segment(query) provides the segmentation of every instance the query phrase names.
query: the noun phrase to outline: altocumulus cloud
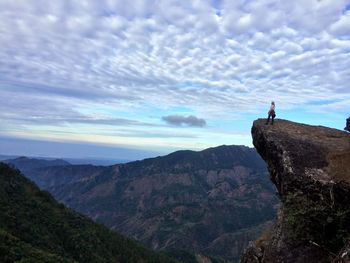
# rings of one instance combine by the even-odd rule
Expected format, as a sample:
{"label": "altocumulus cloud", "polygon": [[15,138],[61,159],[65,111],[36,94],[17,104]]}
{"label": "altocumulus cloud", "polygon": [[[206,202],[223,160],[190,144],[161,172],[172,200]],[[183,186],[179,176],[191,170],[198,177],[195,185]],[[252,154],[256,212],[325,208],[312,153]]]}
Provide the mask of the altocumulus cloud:
{"label": "altocumulus cloud", "polygon": [[[325,112],[332,110],[344,113],[348,111],[350,100],[350,0],[309,0],[277,1],[273,0],[243,1],[224,0],[182,1],[167,0],[157,1],[129,0],[127,6],[124,0],[49,1],[35,0],[18,1],[0,0],[0,112],[1,132],[14,131],[37,131],[39,126],[50,125],[59,130],[64,126],[74,131],[83,124],[98,127],[103,130],[105,126],[131,126],[141,134],[145,126],[160,125],[161,116],[179,114],[203,116],[212,124],[215,120],[230,119],[234,113],[242,116],[246,113],[260,111],[271,97],[278,101],[279,109],[311,108]],[[191,121],[182,116],[167,123],[191,126],[205,126],[205,122]],[[202,140],[221,137],[212,134]],[[187,106],[188,112],[180,111]],[[329,103],[311,103],[316,101]]]}
{"label": "altocumulus cloud", "polygon": [[164,116],[163,115],[162,120],[171,125],[180,126],[187,125],[185,126],[198,127],[202,127],[206,126],[206,121],[203,119],[192,115],[185,117],[187,116],[175,115],[170,115],[168,116]]}
{"label": "altocumulus cloud", "polygon": [[327,98],[349,100],[348,87],[350,80],[350,52],[349,1],[344,0],[246,1],[169,1],[129,1],[127,6],[122,0],[106,1],[72,1],[51,0],[43,5],[41,1],[18,1],[2,0],[0,4],[0,43],[1,98],[7,91],[18,98],[13,102],[18,109],[29,93],[55,103],[63,97],[73,110],[76,103],[88,105],[93,101],[102,104],[111,103],[122,109],[143,104],[164,106],[189,105],[198,112],[204,112],[208,117],[214,112],[242,111],[254,109],[266,103],[265,97],[275,97],[281,105],[295,106],[306,103],[311,100]]}

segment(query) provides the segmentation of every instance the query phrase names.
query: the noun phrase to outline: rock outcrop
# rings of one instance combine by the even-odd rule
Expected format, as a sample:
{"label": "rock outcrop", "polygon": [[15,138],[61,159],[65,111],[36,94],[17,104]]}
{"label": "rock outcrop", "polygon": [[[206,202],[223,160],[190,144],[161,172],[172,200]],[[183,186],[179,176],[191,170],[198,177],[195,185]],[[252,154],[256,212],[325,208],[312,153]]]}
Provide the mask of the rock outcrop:
{"label": "rock outcrop", "polygon": [[348,119],[347,117],[346,123],[346,127],[343,129],[349,131],[350,133],[350,116]]}
{"label": "rock outcrop", "polygon": [[267,163],[271,180],[277,188],[282,204],[278,214],[277,222],[274,228],[270,233],[266,233],[257,241],[251,242],[241,259],[241,263],[273,263],[277,262],[290,263],[296,263],[349,262],[350,214],[350,134],[339,130],[318,126],[305,125],[283,120],[277,120],[273,126],[265,125],[265,120],[255,120],[252,129],[253,142],[258,152]]}

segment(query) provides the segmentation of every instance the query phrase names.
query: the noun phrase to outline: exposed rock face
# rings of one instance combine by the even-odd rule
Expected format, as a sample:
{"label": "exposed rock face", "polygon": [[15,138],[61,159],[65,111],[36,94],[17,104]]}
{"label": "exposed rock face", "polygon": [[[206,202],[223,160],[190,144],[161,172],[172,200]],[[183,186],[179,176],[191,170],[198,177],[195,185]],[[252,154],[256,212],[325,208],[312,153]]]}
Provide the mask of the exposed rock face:
{"label": "exposed rock face", "polygon": [[346,121],[346,127],[344,129],[350,132],[350,116]]}
{"label": "exposed rock face", "polygon": [[290,263],[298,263],[346,262],[347,255],[344,251],[350,236],[350,134],[334,129],[318,126],[311,126],[283,120],[276,121],[274,126],[265,125],[265,120],[255,120],[252,129],[253,142],[258,152],[267,163],[270,174],[270,178],[277,187],[282,203],[278,216],[278,220],[272,232],[266,237],[251,243],[245,252],[241,260],[242,263],[272,263],[277,262]]}

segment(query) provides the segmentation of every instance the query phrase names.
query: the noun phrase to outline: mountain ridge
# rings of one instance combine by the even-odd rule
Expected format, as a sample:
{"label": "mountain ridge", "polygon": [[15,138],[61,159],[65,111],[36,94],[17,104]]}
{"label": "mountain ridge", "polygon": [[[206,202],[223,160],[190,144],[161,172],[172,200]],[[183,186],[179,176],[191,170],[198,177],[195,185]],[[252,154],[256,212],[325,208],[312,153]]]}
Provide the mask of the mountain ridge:
{"label": "mountain ridge", "polygon": [[[242,146],[227,146],[223,145],[200,151],[178,151],[162,157],[149,158],[144,160],[104,167],[92,167],[85,175],[84,170],[88,166],[74,166],[42,168],[33,173],[34,181],[41,177],[42,187],[52,193],[56,199],[102,223],[142,242],[153,248],[163,250],[185,250],[214,256],[221,255],[228,260],[238,260],[241,252],[250,239],[255,238],[266,225],[270,225],[274,217],[277,202],[272,185],[266,178],[266,165],[253,148]],[[72,178],[70,182],[65,178]]]}

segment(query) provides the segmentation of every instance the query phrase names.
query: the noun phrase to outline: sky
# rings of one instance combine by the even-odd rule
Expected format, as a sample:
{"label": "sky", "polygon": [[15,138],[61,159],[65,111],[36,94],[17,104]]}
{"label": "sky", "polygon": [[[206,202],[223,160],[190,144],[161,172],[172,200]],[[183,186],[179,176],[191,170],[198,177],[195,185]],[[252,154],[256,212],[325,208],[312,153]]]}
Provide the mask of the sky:
{"label": "sky", "polygon": [[250,130],[253,121],[258,118],[265,118],[271,101],[275,101],[277,117],[294,121],[343,129],[349,113],[350,97],[350,0],[297,0],[291,1],[253,0],[204,0],[200,1],[182,0],[127,0],[72,1],[64,0],[0,0],[0,154],[38,155],[80,157],[90,156],[108,158],[113,155],[117,158],[141,158],[182,149],[198,150],[223,144],[252,145]]}

